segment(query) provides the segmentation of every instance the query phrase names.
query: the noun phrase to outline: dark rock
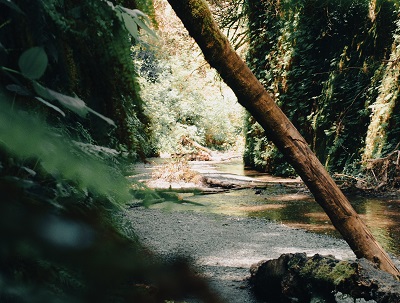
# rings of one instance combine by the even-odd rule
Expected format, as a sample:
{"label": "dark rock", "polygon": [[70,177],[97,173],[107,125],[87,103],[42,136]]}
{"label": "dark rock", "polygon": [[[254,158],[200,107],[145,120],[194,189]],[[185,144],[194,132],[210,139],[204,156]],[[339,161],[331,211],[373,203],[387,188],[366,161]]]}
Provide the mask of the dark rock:
{"label": "dark rock", "polygon": [[376,268],[374,264],[364,259],[352,261],[345,261],[336,259],[332,256],[322,256],[317,254],[312,257],[308,257],[303,253],[296,254],[283,254],[278,259],[263,261],[253,265],[250,270],[251,274],[250,282],[254,292],[259,298],[266,302],[278,302],[289,303],[294,302],[307,303],[318,298],[317,302],[336,303],[335,294],[339,292],[354,298],[363,298],[367,300],[374,300],[378,303],[400,303],[400,283],[391,275]]}

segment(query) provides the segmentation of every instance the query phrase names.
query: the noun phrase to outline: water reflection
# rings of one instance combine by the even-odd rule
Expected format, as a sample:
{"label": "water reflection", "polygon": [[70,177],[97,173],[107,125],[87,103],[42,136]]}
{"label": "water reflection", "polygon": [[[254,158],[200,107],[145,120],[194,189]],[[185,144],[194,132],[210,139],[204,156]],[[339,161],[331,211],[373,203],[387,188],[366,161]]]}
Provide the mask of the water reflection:
{"label": "water reflection", "polygon": [[[220,208],[226,213],[231,213],[240,214],[252,217],[260,217],[264,218],[292,226],[337,237],[341,237],[339,233],[335,230],[328,217],[323,210],[315,201],[311,195],[300,191],[294,186],[290,187],[275,185],[263,190],[260,195],[255,195],[254,192],[250,193],[246,190],[237,191],[234,195],[243,197],[239,205],[232,205],[229,212],[227,206]],[[354,208],[369,228],[380,244],[389,252],[400,257],[400,197],[395,197],[391,199],[383,199],[359,197],[349,197],[349,199]],[[241,173],[248,176],[257,176],[257,172],[245,170],[240,162],[234,163],[223,163],[217,168],[227,172]]]}
{"label": "water reflection", "polygon": [[[259,180],[267,181],[269,185],[261,190],[251,189],[234,190],[227,192],[205,195],[196,195],[188,193],[181,194],[183,199],[202,204],[201,208],[196,205],[171,203],[166,206],[174,209],[180,209],[221,213],[230,215],[256,217],[260,217],[290,226],[337,237],[341,237],[331,223],[328,217],[323,210],[315,201],[309,192],[295,180],[291,181],[285,180],[283,185],[282,179],[276,178],[250,170],[245,170],[241,161],[231,161],[205,165],[201,164],[203,169],[207,170],[212,167],[212,174],[229,174],[237,176],[255,177]],[[349,197],[350,202],[381,245],[389,252],[400,258],[400,197],[395,197],[391,199],[376,199],[361,197]],[[163,204],[155,207],[167,207]]]}
{"label": "water reflection", "polygon": [[398,256],[400,255],[400,197],[395,199],[374,199],[350,198],[353,206],[367,225],[368,225],[374,235],[377,239],[379,243],[390,251]]}
{"label": "water reflection", "polygon": [[[388,251],[400,257],[400,200],[380,199],[374,199],[355,197],[349,197],[350,202],[381,245]],[[314,232],[326,234],[337,237],[340,237],[339,233],[335,230],[328,217],[323,210],[312,198],[287,200],[285,201],[281,199],[275,200],[272,198],[265,201],[267,204],[276,206],[268,209],[254,212],[250,212],[246,215],[266,218],[292,226],[309,230]]]}

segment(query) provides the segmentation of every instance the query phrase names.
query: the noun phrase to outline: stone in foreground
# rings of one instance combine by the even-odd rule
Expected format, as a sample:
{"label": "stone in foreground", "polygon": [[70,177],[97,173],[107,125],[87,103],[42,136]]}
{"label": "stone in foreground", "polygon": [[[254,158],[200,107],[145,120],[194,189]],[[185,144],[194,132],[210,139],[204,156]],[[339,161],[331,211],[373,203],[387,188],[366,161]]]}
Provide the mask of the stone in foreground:
{"label": "stone in foreground", "polygon": [[370,262],[364,259],[360,259],[353,261],[338,260],[332,256],[322,256],[318,254],[308,258],[304,252],[295,254],[283,254],[277,259],[261,261],[250,268],[251,275],[250,282],[256,295],[265,302],[306,303],[315,301],[332,303],[336,303],[335,294],[341,293],[353,298],[362,298],[366,300],[373,300],[379,303],[400,303],[400,283],[391,275],[378,269]]}

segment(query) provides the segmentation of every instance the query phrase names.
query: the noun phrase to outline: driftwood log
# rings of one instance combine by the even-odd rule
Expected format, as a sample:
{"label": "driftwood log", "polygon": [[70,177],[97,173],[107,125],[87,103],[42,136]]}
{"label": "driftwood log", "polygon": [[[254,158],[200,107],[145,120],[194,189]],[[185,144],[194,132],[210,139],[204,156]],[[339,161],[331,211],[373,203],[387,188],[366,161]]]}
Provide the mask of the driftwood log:
{"label": "driftwood log", "polygon": [[312,257],[308,257],[303,253],[296,254],[283,254],[277,259],[259,262],[251,267],[251,275],[250,282],[257,297],[266,302],[301,303],[316,302],[324,302],[333,303],[337,302],[335,297],[340,293],[355,299],[360,298],[367,300],[374,300],[378,303],[400,303],[400,283],[391,275],[376,268],[373,263],[365,259],[360,259],[353,261],[338,260],[332,256],[322,256],[317,254]]}
{"label": "driftwood log", "polygon": [[191,139],[186,136],[182,136],[181,141],[182,144],[185,145],[190,145],[197,149],[198,150],[200,150],[210,155],[211,156],[213,151],[208,148],[201,145],[195,141]]}

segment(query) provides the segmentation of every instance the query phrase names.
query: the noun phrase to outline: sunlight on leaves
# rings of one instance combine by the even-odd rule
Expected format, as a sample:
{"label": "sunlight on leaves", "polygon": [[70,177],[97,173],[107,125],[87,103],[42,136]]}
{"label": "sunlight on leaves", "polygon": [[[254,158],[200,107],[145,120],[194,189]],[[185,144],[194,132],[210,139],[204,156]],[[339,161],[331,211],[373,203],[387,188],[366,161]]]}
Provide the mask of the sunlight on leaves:
{"label": "sunlight on leaves", "polygon": [[105,121],[109,124],[116,127],[116,125],[113,120],[95,111],[88,107],[87,106],[87,110],[93,114],[97,116]]}
{"label": "sunlight on leaves", "polygon": [[[131,16],[133,21],[144,30],[149,34],[156,38],[157,38],[157,36],[153,30],[146,24],[151,24],[150,20],[147,15],[142,12],[139,10],[135,9],[133,10],[122,7],[120,7],[122,11]],[[143,21],[139,18],[142,17],[144,21]]]}
{"label": "sunlight on leaves", "polygon": [[136,40],[139,38],[139,34],[138,30],[137,25],[136,23],[132,21],[132,19],[128,14],[122,13],[122,17],[126,28],[129,32]]}
{"label": "sunlight on leaves", "polygon": [[[54,91],[45,87],[38,83],[39,82],[34,81],[33,86],[36,93],[43,98],[48,99],[46,100],[52,101],[56,100],[60,102],[64,107],[74,112],[83,117],[87,115],[88,109],[84,101],[78,98],[70,97]],[[38,99],[39,101],[43,102],[42,99]]]}

